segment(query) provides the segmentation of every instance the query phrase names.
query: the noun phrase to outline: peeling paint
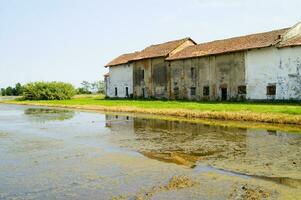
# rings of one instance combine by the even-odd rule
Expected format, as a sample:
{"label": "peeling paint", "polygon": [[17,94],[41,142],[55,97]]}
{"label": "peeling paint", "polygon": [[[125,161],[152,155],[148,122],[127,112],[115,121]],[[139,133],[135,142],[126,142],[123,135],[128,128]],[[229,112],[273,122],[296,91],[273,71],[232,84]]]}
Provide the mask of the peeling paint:
{"label": "peeling paint", "polygon": [[286,48],[282,48],[278,49],[274,47],[259,49],[246,52],[246,73],[247,95],[247,99],[269,99],[271,98],[267,95],[266,88],[268,84],[275,83],[276,85],[276,94],[274,98],[278,100],[301,100],[301,78],[300,73],[301,69],[301,65],[300,61],[301,57],[301,47]]}

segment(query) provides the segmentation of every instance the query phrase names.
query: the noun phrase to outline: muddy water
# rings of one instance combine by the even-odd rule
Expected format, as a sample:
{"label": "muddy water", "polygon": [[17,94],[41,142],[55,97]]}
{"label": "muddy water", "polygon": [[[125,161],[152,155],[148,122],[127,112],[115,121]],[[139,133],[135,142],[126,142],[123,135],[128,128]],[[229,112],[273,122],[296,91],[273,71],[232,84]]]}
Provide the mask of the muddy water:
{"label": "muddy water", "polygon": [[301,134],[292,134],[279,131],[227,128],[196,123],[182,122],[98,113],[88,113],[68,110],[8,105],[0,105],[0,199],[301,199]]}

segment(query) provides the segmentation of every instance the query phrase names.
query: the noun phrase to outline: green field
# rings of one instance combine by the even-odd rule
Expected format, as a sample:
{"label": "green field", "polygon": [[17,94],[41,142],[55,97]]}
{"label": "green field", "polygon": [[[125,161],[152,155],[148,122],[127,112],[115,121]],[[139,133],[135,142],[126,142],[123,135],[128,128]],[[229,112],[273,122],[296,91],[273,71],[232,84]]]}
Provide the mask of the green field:
{"label": "green field", "polygon": [[78,96],[70,100],[60,100],[42,101],[20,101],[26,103],[35,104],[64,105],[69,106],[76,105],[95,106],[118,107],[129,107],[145,109],[169,109],[174,110],[179,109],[183,110],[200,111],[207,111],[230,112],[235,112],[246,111],[258,113],[269,113],[282,114],[297,115],[301,115],[301,104],[293,103],[269,103],[233,102],[203,102],[181,101],[171,101],[149,100],[138,100],[116,99],[106,99],[102,96],[97,96]]}

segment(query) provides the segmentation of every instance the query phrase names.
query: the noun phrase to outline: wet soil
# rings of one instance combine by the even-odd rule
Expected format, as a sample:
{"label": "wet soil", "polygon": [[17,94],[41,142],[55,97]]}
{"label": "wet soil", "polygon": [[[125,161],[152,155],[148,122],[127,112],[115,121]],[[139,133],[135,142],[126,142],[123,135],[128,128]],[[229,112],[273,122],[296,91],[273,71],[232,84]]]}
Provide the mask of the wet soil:
{"label": "wet soil", "polygon": [[197,123],[114,115],[109,115],[98,113],[87,113],[67,110],[43,108],[31,106],[0,105],[0,199],[153,199],[253,199],[301,199],[301,134],[292,134],[282,131],[255,129],[228,128]]}

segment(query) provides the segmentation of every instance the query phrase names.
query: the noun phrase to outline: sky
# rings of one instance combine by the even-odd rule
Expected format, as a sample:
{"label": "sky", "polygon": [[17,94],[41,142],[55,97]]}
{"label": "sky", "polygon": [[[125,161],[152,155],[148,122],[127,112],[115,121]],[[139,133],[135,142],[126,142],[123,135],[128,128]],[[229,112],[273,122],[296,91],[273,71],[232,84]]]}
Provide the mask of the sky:
{"label": "sky", "polygon": [[78,87],[83,80],[92,81],[102,80],[104,75],[108,70],[103,66],[119,55],[140,50],[150,45],[191,36],[197,43],[283,28],[292,26],[301,20],[301,0],[295,0],[153,0],[25,0],[0,0],[0,88],[15,84],[19,82],[23,84],[35,81],[60,81],[69,82]]}

